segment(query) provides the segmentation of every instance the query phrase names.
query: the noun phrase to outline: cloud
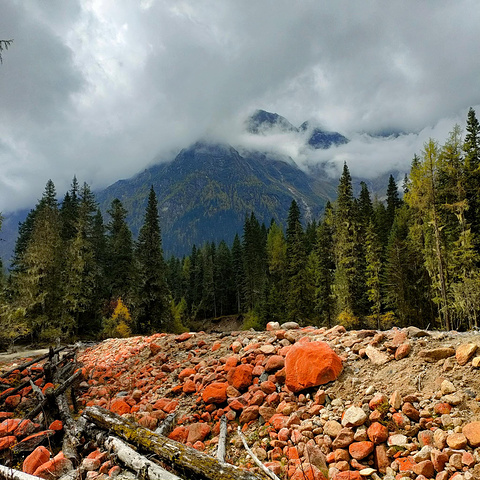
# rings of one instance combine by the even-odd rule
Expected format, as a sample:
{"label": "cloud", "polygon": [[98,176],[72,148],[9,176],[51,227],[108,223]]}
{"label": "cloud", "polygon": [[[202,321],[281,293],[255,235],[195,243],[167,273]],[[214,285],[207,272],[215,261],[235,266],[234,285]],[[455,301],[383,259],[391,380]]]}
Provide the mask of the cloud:
{"label": "cloud", "polygon": [[[65,192],[74,173],[97,189],[144,169],[154,157],[171,158],[173,153],[208,134],[227,140],[239,138],[239,125],[246,114],[257,108],[277,112],[297,126],[309,118],[352,139],[350,143],[327,152],[306,152],[297,138],[274,138],[282,151],[303,166],[327,160],[340,165],[346,158],[352,169],[371,172],[397,163],[408,164],[428,133],[443,135],[442,125],[459,118],[462,125],[469,105],[480,105],[480,64],[474,61],[480,39],[480,11],[467,0],[448,2],[406,0],[400,4],[368,0],[360,4],[345,0],[330,2],[267,0],[260,2],[168,0],[49,0],[11,0],[1,7],[0,38],[15,39],[0,68],[0,211],[29,206],[40,196],[47,178],[53,178],[59,192]],[[389,138],[373,136],[384,132],[400,134]]]}

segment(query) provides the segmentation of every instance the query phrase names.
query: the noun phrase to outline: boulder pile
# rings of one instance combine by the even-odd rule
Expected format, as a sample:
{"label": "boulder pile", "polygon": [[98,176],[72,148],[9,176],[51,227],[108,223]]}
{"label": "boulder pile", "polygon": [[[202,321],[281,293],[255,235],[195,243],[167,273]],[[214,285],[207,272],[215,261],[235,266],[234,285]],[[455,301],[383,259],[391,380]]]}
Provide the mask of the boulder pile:
{"label": "boulder pile", "polygon": [[[169,438],[214,456],[219,440],[221,418],[228,421],[227,461],[262,475],[246,452],[236,431],[239,426],[255,456],[280,478],[321,480],[386,479],[480,480],[480,357],[476,356],[480,338],[476,333],[428,332],[412,327],[381,332],[373,330],[347,331],[341,326],[330,328],[301,327],[290,322],[282,325],[269,323],[265,332],[231,332],[223,334],[187,333],[180,335],[162,334],[124,339],[110,339],[80,352],[83,377],[77,402],[79,407],[100,406],[154,431],[174,412],[178,417],[169,434]],[[40,433],[54,436],[63,425],[56,424],[42,430],[34,423],[21,434],[17,429],[28,424],[17,414],[26,403],[29,392],[19,391],[20,399],[5,399],[5,428],[0,427],[0,447],[5,452],[14,449],[30,436]],[[55,455],[47,442],[40,442],[24,454],[23,471],[44,478],[57,478],[74,467],[62,452]],[[99,480],[125,474],[102,446],[88,441],[81,449],[81,462],[76,471],[86,478]]]}

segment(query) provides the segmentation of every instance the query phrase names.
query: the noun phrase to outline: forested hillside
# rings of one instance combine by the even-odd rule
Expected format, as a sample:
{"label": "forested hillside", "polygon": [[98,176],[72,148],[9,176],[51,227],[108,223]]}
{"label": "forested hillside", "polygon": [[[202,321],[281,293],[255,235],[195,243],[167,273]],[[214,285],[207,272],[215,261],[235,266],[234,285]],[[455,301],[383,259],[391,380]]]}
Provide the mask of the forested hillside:
{"label": "forested hillside", "polygon": [[20,228],[11,272],[2,279],[1,317],[1,339],[4,346],[17,339],[50,340],[59,337],[66,338],[120,336],[158,331],[175,331],[195,327],[195,320],[230,315],[244,315],[246,327],[262,327],[268,321],[292,320],[301,324],[385,327],[392,325],[453,329],[468,329],[478,326],[477,316],[480,312],[480,125],[472,108],[468,114],[465,136],[457,125],[441,146],[432,138],[413,159],[410,173],[405,179],[402,196],[393,177],[389,179],[386,203],[372,199],[367,185],[363,184],[359,195],[354,197],[350,172],[345,163],[339,183],[337,201],[327,204],[324,217],[303,227],[299,205],[293,199],[284,225],[274,221],[266,225],[258,220],[255,212],[246,211],[243,229],[230,245],[223,241],[192,246],[191,253],[186,257],[164,259],[156,193],[151,187],[136,242],[126,221],[128,213],[119,199],[112,199],[107,217],[103,219],[94,196],[87,184],[80,186],[76,179],[60,203],[50,180],[42,197]]}

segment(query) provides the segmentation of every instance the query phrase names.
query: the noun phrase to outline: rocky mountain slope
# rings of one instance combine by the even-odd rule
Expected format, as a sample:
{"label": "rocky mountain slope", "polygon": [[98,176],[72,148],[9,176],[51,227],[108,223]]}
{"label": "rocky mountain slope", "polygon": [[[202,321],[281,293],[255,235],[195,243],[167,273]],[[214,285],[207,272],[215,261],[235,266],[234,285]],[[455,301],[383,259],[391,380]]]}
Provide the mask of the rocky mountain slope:
{"label": "rocky mountain slope", "polygon": [[345,331],[340,325],[332,328],[298,328],[296,324],[269,325],[266,332],[240,331],[221,334],[191,333],[107,340],[84,351],[79,358],[84,364],[83,394],[79,399],[80,407],[99,406],[135,421],[142,426],[154,430],[174,411],[178,414],[176,426],[168,437],[206,453],[214,454],[218,441],[220,418],[225,415],[228,421],[227,461],[255,472],[259,471],[245,451],[235,429],[240,426],[256,456],[281,478],[344,479],[377,478],[426,478],[468,480],[480,478],[480,357],[476,356],[480,338],[478,333],[426,332],[413,327],[386,331]]}

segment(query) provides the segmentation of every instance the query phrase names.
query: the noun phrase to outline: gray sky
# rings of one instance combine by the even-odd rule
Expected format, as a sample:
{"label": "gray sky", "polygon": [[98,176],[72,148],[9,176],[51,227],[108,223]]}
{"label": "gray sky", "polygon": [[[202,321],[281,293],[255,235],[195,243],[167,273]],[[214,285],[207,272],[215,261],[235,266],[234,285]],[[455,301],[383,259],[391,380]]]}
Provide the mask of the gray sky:
{"label": "gray sky", "polygon": [[[475,107],[480,117],[480,6],[477,0],[380,0],[376,1],[206,0],[8,0],[0,5],[0,39],[15,39],[0,65],[0,212],[31,206],[41,196],[46,181],[51,177],[61,195],[68,189],[73,174],[97,189],[143,170],[156,157],[170,160],[175,152],[207,134],[227,141],[276,148],[293,157],[301,166],[324,160],[341,166],[346,159],[353,174],[374,175],[390,168],[406,168],[430,135],[442,142],[455,123],[464,124],[469,106]],[[308,153],[293,136],[274,136],[264,139],[247,138],[240,130],[240,120],[257,108],[279,113],[297,126],[306,120],[314,120],[326,129],[338,131],[352,139],[350,144],[324,152]],[[374,136],[384,132],[402,134],[389,138]]]}

